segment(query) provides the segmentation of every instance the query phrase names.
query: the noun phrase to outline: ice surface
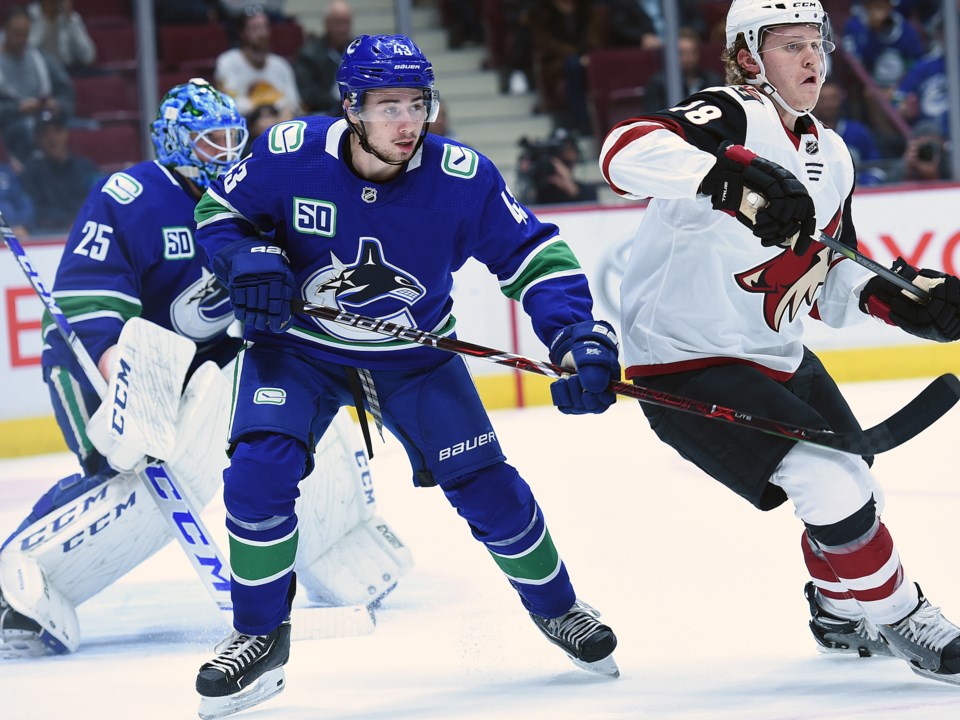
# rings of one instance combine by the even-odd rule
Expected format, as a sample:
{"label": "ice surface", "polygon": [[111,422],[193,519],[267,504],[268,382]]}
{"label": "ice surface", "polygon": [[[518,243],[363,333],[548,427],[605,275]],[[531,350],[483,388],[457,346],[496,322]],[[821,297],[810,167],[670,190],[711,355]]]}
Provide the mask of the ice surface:
{"label": "ice surface", "polygon": [[[532,484],[581,597],[601,610],[621,641],[616,656],[623,676],[612,681],[580,671],[540,635],[489,557],[436,489],[414,489],[403,451],[392,439],[376,448],[372,463],[380,512],[412,548],[417,564],[384,603],[376,632],[363,637],[295,642],[287,669],[287,691],[265,704],[237,715],[237,719],[582,720],[665,718],[681,720],[927,720],[960,715],[960,688],[923,680],[898,659],[833,657],[819,654],[808,630],[799,524],[789,506],[760,514],[658,443],[635,404],[624,400],[602,416],[564,417],[549,407],[491,413],[508,458]],[[196,718],[195,673],[229,629],[173,543],[115,585],[79,608],[84,642],[75,656],[0,662],[0,716],[6,720],[163,720]],[[954,621],[960,621],[960,582],[955,529],[960,503],[955,453],[960,437],[960,410],[955,410],[920,437],[878,458],[874,468],[887,492],[884,519],[898,545],[906,571]],[[0,533],[9,533],[52,481],[75,470],[70,455],[0,461]],[[926,384],[921,380],[849,385],[845,389],[863,425],[871,425],[894,412]],[[203,515],[210,529],[222,528],[223,508],[216,499]]]}

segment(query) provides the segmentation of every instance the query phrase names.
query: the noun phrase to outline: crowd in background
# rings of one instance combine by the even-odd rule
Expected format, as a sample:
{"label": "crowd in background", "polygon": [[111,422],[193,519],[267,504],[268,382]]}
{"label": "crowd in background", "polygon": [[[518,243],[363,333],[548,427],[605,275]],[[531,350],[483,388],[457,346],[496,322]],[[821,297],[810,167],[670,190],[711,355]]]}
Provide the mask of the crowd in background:
{"label": "crowd in background", "polygon": [[[597,201],[597,187],[574,178],[578,164],[612,124],[636,113],[660,109],[668,102],[663,68],[664,24],[662,0],[416,0],[416,4],[436,4],[452,49],[473,45],[486,48],[485,67],[498,71],[502,93],[534,95],[534,112],[549,115],[555,131],[547,138],[523,140],[518,164],[521,201],[533,204]],[[120,168],[103,159],[72,150],[90,130],[132,120],[130,115],[102,113],[92,119],[79,110],[75,85],[89,78],[126,73],[133,83],[133,67],[105,61],[110,48],[90,31],[114,23],[132,23],[132,3],[126,3],[126,17],[107,18],[79,12],[98,3],[69,0],[40,0],[26,4],[0,3],[3,14],[0,59],[0,210],[22,239],[32,233],[63,232],[99,177]],[[943,29],[939,0],[825,0],[838,48],[830,57],[830,71],[815,115],[842,135],[857,163],[859,185],[948,179],[948,108]],[[157,27],[200,25],[222,28],[227,46],[208,61],[191,66],[191,74],[201,74],[235,98],[251,129],[251,140],[276,123],[304,114],[340,115],[340,96],[333,76],[354,31],[350,0],[328,0],[322,34],[302,33],[294,46],[275,47],[274,39],[281,28],[299,28],[280,0],[166,0],[154,3]],[[680,31],[677,45],[684,95],[723,82],[721,58],[727,0],[679,0]],[[452,135],[444,114],[432,131]]]}

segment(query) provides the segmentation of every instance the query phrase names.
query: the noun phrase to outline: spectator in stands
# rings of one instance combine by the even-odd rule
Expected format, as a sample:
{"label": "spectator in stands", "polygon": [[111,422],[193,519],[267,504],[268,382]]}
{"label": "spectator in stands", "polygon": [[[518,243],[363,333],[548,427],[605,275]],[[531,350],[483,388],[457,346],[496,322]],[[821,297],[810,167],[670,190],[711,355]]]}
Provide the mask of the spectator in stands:
{"label": "spectator in stands", "polygon": [[239,47],[228,50],[218,56],[214,73],[216,86],[234,98],[241,114],[248,115],[258,106],[264,104],[276,104],[278,109],[288,111],[295,116],[302,114],[302,104],[293,68],[286,59],[270,51],[270,19],[264,12],[254,9],[239,17]]}
{"label": "spectator in stands", "polygon": [[913,126],[923,121],[932,120],[941,122],[944,134],[948,137],[948,114],[949,108],[948,81],[944,51],[943,24],[942,16],[938,15],[931,22],[931,40],[932,52],[914,65],[900,81],[892,97],[892,101],[906,121]]}
{"label": "spectator in stands", "polygon": [[15,5],[8,8],[4,24],[4,36],[0,54],[0,131],[11,158],[11,162],[16,168],[28,159],[33,149],[33,133],[37,117],[44,111],[71,114],[73,109],[73,85],[62,64],[42,51],[28,45],[31,23],[30,18],[23,6]]}
{"label": "spectator in stands", "polygon": [[22,241],[28,239],[34,219],[34,208],[31,198],[24,189],[13,167],[9,163],[0,162],[0,211],[16,237]]}
{"label": "spectator in stands", "polygon": [[[604,22],[604,46],[658,48],[663,45],[664,29],[664,18],[662,8],[662,0],[599,0],[599,5],[606,7],[602,12],[607,16]],[[697,0],[679,0],[680,26],[692,28],[701,38],[707,31]]]}
{"label": "spectator in stands", "polygon": [[516,95],[526,94],[533,83],[531,13],[536,0],[501,0],[500,11],[503,24],[503,39],[492,38],[494,43],[500,43],[505,49],[505,67],[501,67],[501,91]]}
{"label": "spectator in stands", "polygon": [[335,78],[344,50],[353,37],[352,24],[352,10],[346,0],[333,0],[328,7],[324,17],[324,35],[309,34],[293,63],[297,85],[308,113],[338,116],[343,115],[340,94]]}
{"label": "spectator in stands", "polygon": [[225,18],[225,13],[219,0],[163,0],[154,3],[154,16],[158,24],[180,25],[201,24],[220,21]]}
{"label": "spectator in stands", "polygon": [[266,13],[273,22],[286,21],[290,19],[284,10],[285,0],[221,0],[221,4],[228,18],[238,19],[247,14]]}
{"label": "spectator in stands", "polygon": [[910,67],[924,55],[925,50],[920,36],[916,29],[895,10],[891,0],[863,0],[860,5],[856,6],[843,31],[843,47],[858,59],[879,87],[891,93]]}
{"label": "spectator in stands", "polygon": [[264,132],[274,125],[295,118],[288,110],[278,107],[274,104],[263,104],[258,106],[245,118],[249,134],[248,141],[243,153],[244,157],[250,152],[253,142]]}
{"label": "spectator in stands", "polygon": [[462,47],[471,45],[475,46],[484,44],[484,30],[478,14],[478,0],[444,0],[447,9],[445,13],[445,22],[448,38],[448,46],[452,49],[458,49]]}
{"label": "spectator in stands", "polygon": [[538,92],[540,96],[540,108],[552,114],[556,126],[572,128],[586,136],[592,133],[587,105],[585,65],[588,51],[599,45],[599,16],[591,0],[538,0],[531,12],[532,45]]}
{"label": "spectator in stands", "polygon": [[929,120],[917,124],[913,129],[913,134],[900,161],[892,166],[886,180],[890,183],[944,180],[950,179],[949,159],[945,150],[946,141],[939,122]]}
{"label": "spectator in stands", "polygon": [[[680,98],[688,97],[703,88],[723,85],[723,80],[717,73],[701,68],[701,37],[697,31],[688,27],[681,27],[678,33],[678,52],[682,83]],[[653,75],[646,86],[643,99],[646,112],[654,112],[668,106],[665,73],[661,71]]]}
{"label": "spectator in stands", "polygon": [[101,173],[91,159],[71,154],[68,146],[69,136],[64,114],[44,112],[39,119],[36,132],[36,150],[25,166],[22,176],[23,185],[33,201],[35,212],[34,230],[52,232],[69,230],[78,212]]}
{"label": "spectator in stands", "polygon": [[26,8],[31,20],[29,44],[42,50],[59,61],[70,72],[79,71],[92,65],[96,55],[96,48],[79,13],[73,9],[73,0],[40,0],[31,4]]}

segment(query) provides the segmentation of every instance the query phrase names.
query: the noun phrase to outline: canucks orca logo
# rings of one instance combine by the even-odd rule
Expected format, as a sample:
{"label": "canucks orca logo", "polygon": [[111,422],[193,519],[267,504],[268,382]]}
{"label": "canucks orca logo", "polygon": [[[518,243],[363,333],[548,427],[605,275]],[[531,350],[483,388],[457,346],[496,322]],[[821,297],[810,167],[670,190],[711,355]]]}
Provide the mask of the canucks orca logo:
{"label": "canucks orca logo", "polygon": [[[426,290],[414,276],[386,261],[380,240],[372,237],[361,237],[358,254],[352,264],[346,264],[331,252],[332,264],[309,277],[303,286],[306,301],[372,316],[382,320],[413,327],[415,323],[409,308],[425,294]],[[311,318],[328,334],[348,340],[361,340],[365,342],[391,342],[390,337],[374,337],[369,332],[343,326],[316,318]]]}
{"label": "canucks orca logo", "polygon": [[171,304],[170,311],[171,323],[174,330],[184,336],[199,343],[207,341],[224,332],[233,320],[233,314],[228,294],[210,271],[204,268],[200,278],[186,288]]}

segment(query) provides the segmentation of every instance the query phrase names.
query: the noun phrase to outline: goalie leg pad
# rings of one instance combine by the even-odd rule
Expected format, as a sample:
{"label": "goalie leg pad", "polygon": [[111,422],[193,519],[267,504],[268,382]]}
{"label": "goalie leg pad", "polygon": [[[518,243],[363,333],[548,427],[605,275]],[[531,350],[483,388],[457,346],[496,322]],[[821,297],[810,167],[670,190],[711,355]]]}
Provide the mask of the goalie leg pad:
{"label": "goalie leg pad", "polygon": [[298,565],[297,577],[307,590],[307,596],[312,602],[331,605],[369,605],[377,603],[396,586],[398,578],[413,567],[413,557],[409,549],[382,518],[376,516],[356,527],[331,547],[327,552],[310,563]]}
{"label": "goalie leg pad", "polygon": [[[8,541],[0,557],[5,557],[8,552],[23,553],[37,562],[43,570],[47,582],[75,606],[95,595],[164,546],[171,538],[165,522],[144,489],[139,479],[132,474],[123,473],[106,479],[59,506],[22,529]],[[7,595],[6,585],[0,585],[3,595]]]}
{"label": "goalie leg pad", "polygon": [[80,630],[74,604],[64,597],[49,581],[36,559],[20,552],[6,551],[0,554],[0,586],[5,601],[12,609],[36,622],[42,628],[38,634],[21,634],[17,642],[11,643],[13,652],[28,655],[39,655],[44,653],[61,654],[77,651],[80,641]]}
{"label": "goalie leg pad", "polygon": [[378,601],[396,585],[397,579],[413,565],[412,554],[385,521],[377,516],[373,481],[365,451],[355,423],[344,409],[335,418],[317,446],[313,472],[299,484],[301,493],[297,506],[301,535],[297,556],[298,578],[311,602],[326,605],[366,605]]}

